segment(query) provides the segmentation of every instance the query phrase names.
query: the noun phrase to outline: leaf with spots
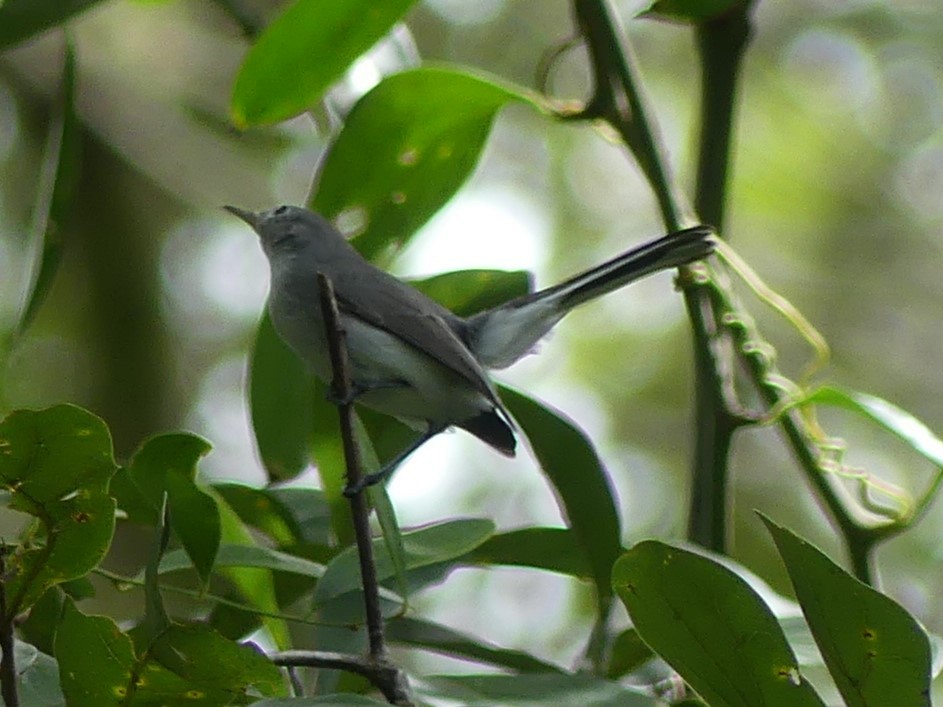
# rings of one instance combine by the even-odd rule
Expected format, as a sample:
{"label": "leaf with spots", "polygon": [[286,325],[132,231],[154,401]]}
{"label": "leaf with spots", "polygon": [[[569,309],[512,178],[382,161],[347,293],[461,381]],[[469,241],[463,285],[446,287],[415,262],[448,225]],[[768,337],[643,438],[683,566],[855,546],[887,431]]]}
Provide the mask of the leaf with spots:
{"label": "leaf with spots", "polygon": [[247,703],[249,691],[266,696],[285,694],[279,670],[254,649],[228,640],[207,626],[199,624],[171,624],[159,638],[136,652],[132,640],[108,617],[83,615],[70,598],[65,605],[55,644],[62,688],[70,707],[105,707],[121,705],[198,704],[205,707]]}
{"label": "leaf with spots", "polygon": [[757,593],[742,579],[730,570],[703,556],[655,541],[645,541],[636,545],[619,559],[613,567],[613,587],[625,605],[640,636],[660,656],[713,707],[820,707],[824,704],[800,672],[797,661],[776,619]]}
{"label": "leaf with spots", "polygon": [[358,222],[361,229],[355,243],[366,257],[373,258],[390,246],[400,246],[453,196],[475,168],[498,110],[515,101],[537,108],[536,102],[520,90],[474,74],[443,68],[424,68],[396,74],[382,81],[356,104],[323,161],[311,207],[331,220],[343,214]]}
{"label": "leaf with spots", "polygon": [[785,564],[803,612],[828,668],[847,705],[851,707],[875,707],[892,704],[896,707],[930,706],[931,650],[927,634],[917,621],[899,604],[848,574],[808,542],[761,514]]}
{"label": "leaf with spots", "polygon": [[109,547],[114,528],[115,503],[106,490],[115,468],[109,431],[101,419],[75,406],[61,405],[39,411],[17,410],[0,423],[0,480],[10,494],[9,507],[36,517],[39,522],[31,526],[19,544],[5,559],[6,596],[10,613],[15,615],[27,609],[50,587],[85,575],[100,562]]}

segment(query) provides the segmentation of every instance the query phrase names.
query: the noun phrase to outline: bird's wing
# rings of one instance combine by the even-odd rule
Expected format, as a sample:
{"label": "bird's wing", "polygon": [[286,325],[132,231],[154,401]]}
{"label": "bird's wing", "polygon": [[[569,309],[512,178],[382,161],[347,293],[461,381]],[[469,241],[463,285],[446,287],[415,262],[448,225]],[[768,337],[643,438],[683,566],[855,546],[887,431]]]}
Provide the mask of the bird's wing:
{"label": "bird's wing", "polygon": [[336,296],[340,309],[396,336],[462,377],[503,410],[492,383],[476,359],[456,333],[454,322],[456,315],[418,291],[378,268],[369,275],[369,284],[356,282],[361,276],[349,273],[339,277],[335,285]]}

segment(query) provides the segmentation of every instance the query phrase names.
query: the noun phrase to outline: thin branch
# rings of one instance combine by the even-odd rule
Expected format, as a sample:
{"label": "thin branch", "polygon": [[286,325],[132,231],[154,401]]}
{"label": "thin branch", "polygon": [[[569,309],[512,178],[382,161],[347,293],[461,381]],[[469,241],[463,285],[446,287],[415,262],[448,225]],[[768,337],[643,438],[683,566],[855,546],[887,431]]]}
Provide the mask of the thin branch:
{"label": "thin branch", "polygon": [[387,662],[379,662],[356,655],[325,651],[289,650],[268,655],[273,664],[283,667],[307,667],[323,669],[335,669],[355,673],[365,678],[385,695],[391,704],[402,705],[411,705],[405,676],[398,668]]}
{"label": "thin branch", "polygon": [[[389,662],[385,642],[382,611],[380,607],[378,582],[369,523],[369,510],[365,494],[361,491],[352,495],[350,501],[359,558],[369,645],[369,663],[377,675],[395,673],[395,678],[376,685],[392,704],[410,704],[405,675]],[[333,397],[337,404],[347,472],[347,487],[357,487],[363,476],[362,465],[354,427],[352,406],[354,393],[346,344],[332,282],[323,272],[317,274],[321,308],[334,376],[331,385]]]}
{"label": "thin branch", "polygon": [[[15,661],[14,615],[8,613],[5,587],[5,583],[0,579],[0,650],[3,654],[0,658],[0,694],[6,707],[18,707],[19,703],[17,684],[17,673]],[[9,548],[4,544],[0,549],[0,578],[6,575],[6,555]]]}

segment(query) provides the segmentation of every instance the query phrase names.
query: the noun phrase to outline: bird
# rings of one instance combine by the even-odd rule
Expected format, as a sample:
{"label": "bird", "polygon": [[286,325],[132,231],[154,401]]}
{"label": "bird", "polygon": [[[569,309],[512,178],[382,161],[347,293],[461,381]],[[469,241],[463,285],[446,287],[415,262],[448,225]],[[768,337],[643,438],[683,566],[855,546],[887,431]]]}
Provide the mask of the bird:
{"label": "bird", "polygon": [[367,261],[326,218],[304,207],[282,205],[258,213],[230,205],[223,207],[249,225],[258,236],[271,271],[268,310],[276,332],[322,381],[329,382],[333,374],[319,295],[318,272],[328,276],[333,286],[351,369],[351,382],[356,402],[393,417],[419,431],[419,436],[378,471],[345,488],[348,497],[386,478],[404,460],[429,439],[450,427],[462,428],[507,457],[516,455],[517,425],[499,397],[488,371],[505,369],[523,357],[572,309],[656,271],[681,266],[709,257],[717,241],[713,228],[701,225],[673,232],[630,250],[554,286],[525,295],[467,317],[461,317],[398,278]]}

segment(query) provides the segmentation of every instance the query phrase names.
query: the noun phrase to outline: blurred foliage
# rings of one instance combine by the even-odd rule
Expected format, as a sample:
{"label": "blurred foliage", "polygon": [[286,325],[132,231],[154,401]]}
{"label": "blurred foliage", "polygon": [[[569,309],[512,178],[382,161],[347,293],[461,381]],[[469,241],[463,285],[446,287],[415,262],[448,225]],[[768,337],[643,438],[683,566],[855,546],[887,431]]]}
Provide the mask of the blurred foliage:
{"label": "blurred foliage", "polygon": [[[279,202],[306,203],[318,159],[343,110],[342,91],[332,93],[325,107],[277,126],[238,132],[228,125],[233,84],[246,52],[244,29],[263,26],[280,8],[255,2],[43,2],[48,19],[29,25],[6,22],[32,0],[6,0],[1,9],[0,105],[0,332],[14,332],[31,282],[46,276],[32,267],[34,253],[52,250],[60,265],[29,326],[0,359],[0,412],[73,401],[107,421],[120,465],[158,431],[188,429],[213,441],[215,449],[200,465],[201,477],[260,482],[265,472],[254,448],[245,398],[245,360],[262,307],[264,264],[253,237],[217,209],[226,202],[259,209]],[[825,332],[834,354],[830,377],[893,401],[938,431],[943,427],[943,368],[936,364],[943,340],[939,327],[943,160],[943,15],[935,2],[760,2],[754,6],[754,36],[744,68],[726,236],[761,275]],[[647,536],[683,535],[691,389],[688,348],[679,302],[661,277],[570,316],[542,352],[508,373],[507,380],[580,420],[611,476],[625,544]],[[405,273],[420,250],[469,238],[478,258],[467,267],[533,269],[543,284],[591,265],[660,228],[650,191],[624,150],[595,129],[549,121],[518,104],[498,113],[482,161],[454,201],[420,233],[397,266]],[[559,99],[586,99],[588,70],[583,49],[565,51],[538,77],[542,57],[573,31],[568,2],[427,0],[405,14],[410,39],[400,55],[470,66],[531,90],[544,82]],[[495,644],[532,650],[534,658],[568,666],[581,651],[595,610],[583,583],[570,579],[465,569],[437,590],[446,569],[426,567],[414,605],[426,616],[474,633],[486,613]],[[498,460],[454,435],[396,478],[390,491],[406,524],[465,515],[496,518],[500,529],[559,524],[559,511],[531,465]],[[757,428],[737,437],[733,464],[734,557],[787,593],[787,574],[751,508],[764,509],[836,558],[840,545],[774,432]],[[698,68],[690,32],[684,26],[642,18],[627,25],[677,173],[690,182]],[[943,631],[938,508],[932,505],[921,523],[882,548],[879,558],[884,588],[933,632]],[[824,426],[848,440],[847,462],[917,495],[930,483],[933,466],[906,447],[891,448],[853,415],[837,409],[819,412]],[[215,588],[238,605],[273,610],[310,590],[311,576],[271,577],[277,558],[268,557],[263,570],[232,572]],[[515,537],[515,562],[497,534],[469,555],[585,577],[590,573],[573,537],[559,541],[564,560],[547,552],[548,536]],[[298,518],[298,507],[277,502],[279,524],[264,516],[269,542],[327,563],[331,554],[301,531],[308,524],[324,529],[325,500],[316,499],[314,517]],[[137,615],[138,598],[100,581],[97,596],[69,615],[72,629],[88,631],[102,611],[118,622]],[[66,25],[75,57],[74,123],[62,120],[63,33],[55,30],[23,42],[30,34],[94,3]],[[224,548],[249,543],[254,504],[221,499]],[[760,317],[786,371],[799,371],[808,356],[803,344],[774,317]],[[105,565],[129,576],[141,568],[142,535],[124,526]],[[72,205],[59,200],[45,177],[51,160],[69,159],[81,153],[81,170],[71,177]],[[390,51],[355,67],[341,88],[359,96],[384,74]],[[438,688],[468,700],[509,699],[503,685],[454,679]],[[450,232],[448,214],[463,202],[495,204]],[[308,451],[288,441],[281,461],[294,471],[303,466]],[[495,228],[516,262],[489,250]],[[549,678],[526,687],[551,694],[560,687]],[[683,13],[686,2],[661,2],[653,10]],[[10,538],[20,530],[21,517],[3,517]],[[198,600],[185,599],[173,607],[195,613]],[[623,3],[626,19],[646,3]],[[494,663],[514,667],[511,656],[499,654]],[[30,602],[52,583],[40,581]]]}

